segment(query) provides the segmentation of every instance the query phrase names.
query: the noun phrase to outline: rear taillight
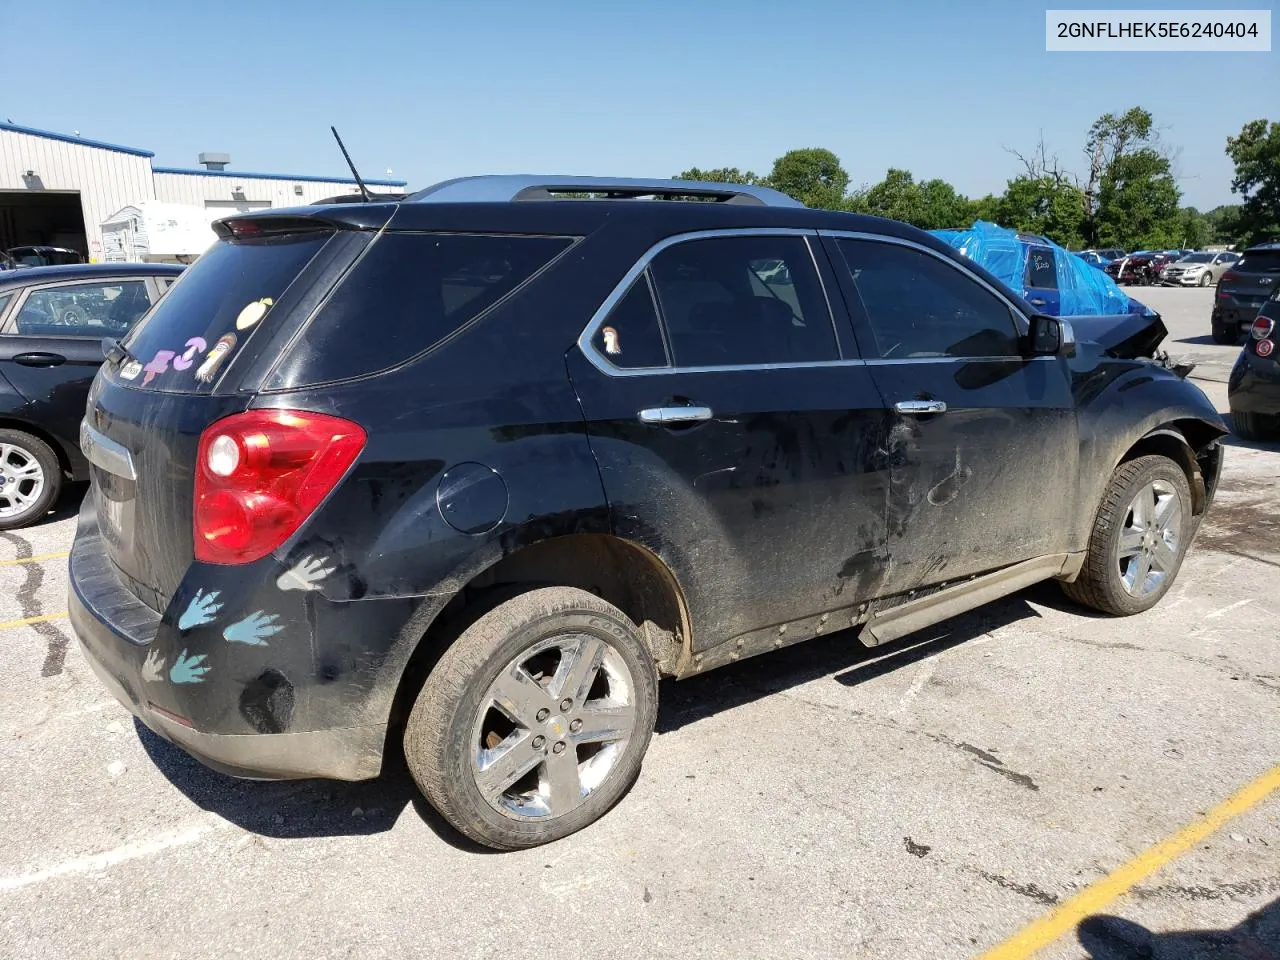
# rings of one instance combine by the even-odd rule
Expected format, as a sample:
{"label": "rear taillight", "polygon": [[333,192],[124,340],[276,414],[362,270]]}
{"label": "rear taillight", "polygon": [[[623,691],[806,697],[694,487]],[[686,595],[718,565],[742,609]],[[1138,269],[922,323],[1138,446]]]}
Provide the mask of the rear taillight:
{"label": "rear taillight", "polygon": [[290,410],[255,410],[231,416],[211,424],[200,437],[196,475],[194,522],[195,559],[205,562],[224,564],[248,563],[267,555],[294,534],[352,465],[365,445],[366,433],[359,425],[333,416]]}
{"label": "rear taillight", "polygon": [[1232,282],[1239,279],[1239,275],[1231,271],[1227,271],[1220,279],[1220,283]]}
{"label": "rear taillight", "polygon": [[1260,315],[1253,322],[1251,329],[1251,336],[1256,340],[1261,341],[1270,338],[1275,328],[1275,322],[1272,318]]}

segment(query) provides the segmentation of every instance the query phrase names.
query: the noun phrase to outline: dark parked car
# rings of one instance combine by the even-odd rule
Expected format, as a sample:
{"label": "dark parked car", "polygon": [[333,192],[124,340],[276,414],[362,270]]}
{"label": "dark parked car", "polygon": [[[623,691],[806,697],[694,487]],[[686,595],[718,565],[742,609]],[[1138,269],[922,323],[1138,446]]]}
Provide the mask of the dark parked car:
{"label": "dark parked car", "polygon": [[88,465],[81,454],[78,437],[90,384],[103,358],[102,340],[123,336],[181,271],[180,267],[120,264],[35,267],[0,273],[0,529],[15,529],[40,519],[55,502],[65,479],[88,479]]}
{"label": "dark parked car", "polygon": [[10,248],[7,252],[8,256],[20,266],[56,266],[80,264],[85,263],[85,256],[75,249],[44,245],[27,245]]}
{"label": "dark parked car", "polygon": [[1224,423],[1197,387],[1145,355],[1164,333],[1159,317],[1129,318],[1146,336],[1095,317],[1094,341],[1075,340],[1069,323],[1037,313],[1011,289],[926,232],[889,220],[808,209],[771,190],[725,184],[485,176],[439,184],[398,203],[351,203],[238,216],[215,225],[220,238],[102,366],[91,393],[82,440],[94,474],[71,554],[70,620],[103,684],[151,728],[217,769],[248,777],[372,778],[381,771],[389,734],[402,739],[409,768],[430,801],[456,829],[493,848],[527,847],[567,835],[601,816],[635,780],[656,719],[659,676],[683,677],[851,625],[873,646],[1041,580],[1058,578],[1077,601],[1119,615],[1147,610],[1167,592],[1216,490]]}
{"label": "dark parked car", "polygon": [[1280,287],[1276,287],[1251,324],[1251,334],[1235,363],[1229,378],[1229,403],[1235,433],[1243,439],[1262,441],[1280,440],[1280,355],[1275,351],[1280,337]]}
{"label": "dark parked car", "polygon": [[1280,242],[1249,247],[1220,279],[1211,316],[1211,330],[1214,341],[1225,345],[1235,343],[1250,329],[1258,311],[1280,284]]}
{"label": "dark parked car", "polygon": [[1144,251],[1135,253],[1106,265],[1105,270],[1118,283],[1124,285],[1152,285],[1160,282],[1163,269],[1178,259],[1178,254],[1158,251]]}

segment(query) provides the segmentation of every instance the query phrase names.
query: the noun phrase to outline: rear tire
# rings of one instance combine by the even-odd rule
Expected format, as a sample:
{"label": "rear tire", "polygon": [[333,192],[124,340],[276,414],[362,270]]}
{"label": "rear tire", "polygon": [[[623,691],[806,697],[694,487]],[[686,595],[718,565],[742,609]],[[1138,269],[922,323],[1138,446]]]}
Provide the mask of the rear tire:
{"label": "rear tire", "polygon": [[1083,567],[1076,582],[1061,584],[1065,594],[1074,601],[1109,614],[1125,616],[1146,611],[1158,603],[1174,581],[1195,530],[1189,484],[1181,466],[1164,456],[1150,455],[1121,464],[1114,473],[1095,517]]}
{"label": "rear tire", "polygon": [[1239,339],[1239,334],[1237,330],[1233,328],[1227,328],[1216,325],[1212,326],[1212,337],[1215,343],[1222,345],[1234,345],[1238,343]]}
{"label": "rear tire", "polygon": [[45,516],[57,500],[62,488],[63,476],[61,466],[53,450],[39,438],[19,430],[0,428],[0,530],[18,529],[30,525]]}
{"label": "rear tire", "polygon": [[657,716],[658,678],[654,662],[635,625],[612,604],[577,588],[551,587],[520,594],[481,616],[446,650],[426,680],[410,714],[404,736],[405,759],[416,782],[436,810],[457,830],[483,845],[504,850],[532,847],[565,837],[598,819],[620,800],[637,777]]}
{"label": "rear tire", "polygon": [[1269,416],[1256,413],[1232,410],[1231,415],[1234,435],[1248,441],[1267,441],[1280,440],[1280,416]]}

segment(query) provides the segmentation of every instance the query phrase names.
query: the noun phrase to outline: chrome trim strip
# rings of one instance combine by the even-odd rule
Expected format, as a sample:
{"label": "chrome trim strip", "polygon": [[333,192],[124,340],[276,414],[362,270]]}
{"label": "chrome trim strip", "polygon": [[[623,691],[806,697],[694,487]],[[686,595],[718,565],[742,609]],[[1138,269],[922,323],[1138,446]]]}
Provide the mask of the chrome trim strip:
{"label": "chrome trim strip", "polygon": [[114,475],[130,480],[136,480],[136,473],[130,452],[127,448],[91,427],[86,420],[82,420],[80,428],[80,448],[89,462]]}
{"label": "chrome trim strip", "polygon": [[[807,240],[819,236],[814,229],[762,227],[702,230],[667,237],[651,246],[628,271],[593,315],[577,340],[577,346],[588,360],[603,374],[610,377],[651,376],[655,374],[688,373],[863,365],[863,360],[844,359],[828,361],[680,367],[673,365],[663,367],[621,368],[614,366],[593,347],[592,340],[612,310],[658,254],[676,244],[698,240],[725,237],[776,236],[796,236]],[[807,245],[824,297],[828,296],[811,242]],[[828,310],[837,349],[840,341],[834,326],[835,320],[828,298]]]}

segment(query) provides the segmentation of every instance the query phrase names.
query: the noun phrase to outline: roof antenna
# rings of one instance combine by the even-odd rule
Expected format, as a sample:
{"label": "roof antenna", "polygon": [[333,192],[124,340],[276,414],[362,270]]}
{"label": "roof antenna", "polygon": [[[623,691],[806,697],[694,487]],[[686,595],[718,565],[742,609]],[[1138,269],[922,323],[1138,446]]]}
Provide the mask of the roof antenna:
{"label": "roof antenna", "polygon": [[363,199],[367,202],[372,202],[373,197],[357,170],[335,127],[331,125],[331,130],[360,190]]}

